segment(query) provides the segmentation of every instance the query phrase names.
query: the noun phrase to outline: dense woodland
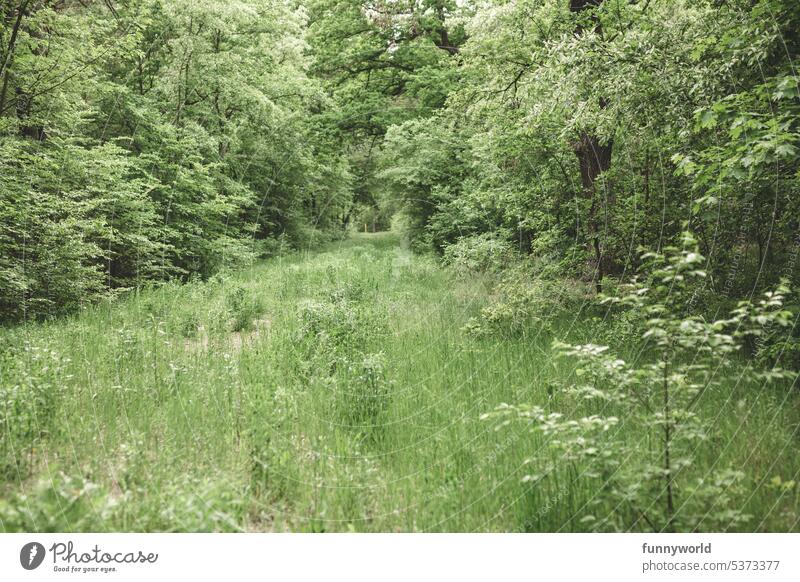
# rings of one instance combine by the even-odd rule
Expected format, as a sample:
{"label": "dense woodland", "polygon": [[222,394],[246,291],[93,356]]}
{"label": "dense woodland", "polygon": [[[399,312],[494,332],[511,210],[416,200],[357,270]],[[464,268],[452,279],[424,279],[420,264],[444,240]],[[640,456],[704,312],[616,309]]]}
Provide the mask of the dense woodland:
{"label": "dense woodland", "polygon": [[441,251],[464,237],[510,242],[520,252],[542,258],[556,274],[594,280],[599,290],[605,277],[623,278],[638,268],[640,248],[657,251],[691,228],[707,261],[709,291],[738,297],[794,274],[798,223],[798,87],[795,75],[800,7],[789,0],[694,1],[368,2],[40,1],[4,1],[0,53],[0,119],[2,182],[0,311],[5,320],[39,318],[71,311],[88,301],[153,281],[207,277],[220,268],[341,234],[349,225],[385,228],[399,212],[417,248]]}
{"label": "dense woodland", "polygon": [[[446,503],[428,512],[434,521],[368,521],[406,503],[437,497],[439,488],[401,493],[353,521],[350,501],[331,501],[332,529],[398,529],[797,530],[800,498],[794,371],[800,366],[800,339],[795,324],[800,226],[800,92],[796,68],[800,42],[800,2],[790,0],[0,0],[0,318],[2,322],[2,469],[19,490],[42,462],[33,452],[57,430],[31,426],[58,407],[50,397],[54,385],[173,386],[153,399],[160,404],[181,393],[176,371],[216,332],[241,346],[254,333],[287,360],[259,372],[278,383],[363,390],[355,401],[307,404],[310,427],[330,409],[362,427],[336,446],[412,446],[398,433],[378,436],[363,428],[406,418],[395,388],[427,380],[393,376],[404,348],[393,348],[377,322],[381,303],[415,296],[448,326],[413,354],[422,371],[433,356],[497,348],[515,363],[517,348],[542,365],[523,381],[535,391],[479,392],[453,408],[483,429],[528,426],[568,468],[532,456],[530,446],[498,455],[497,466],[532,466],[529,474],[505,473],[503,482],[526,488],[530,504],[560,508],[546,515],[529,510],[499,524]],[[239,384],[244,392],[220,405],[219,430],[251,456],[246,488],[259,508],[220,509],[228,521],[118,520],[120,529],[318,528],[316,497],[275,517],[274,506],[297,499],[291,484],[275,485],[257,442],[286,464],[316,429],[286,437],[292,452],[277,452],[254,419],[300,406],[279,390],[263,402],[242,378],[232,381],[212,350],[207,361],[186,368],[196,386]],[[305,266],[259,267],[261,259],[291,257],[335,244],[345,250]],[[145,343],[173,333],[190,347],[159,360]],[[76,356],[73,334],[92,328],[109,348]],[[0,509],[1,529],[42,529],[12,505]],[[749,427],[722,426],[716,413],[735,405],[753,412]],[[258,328],[270,311],[296,314],[268,339]],[[85,363],[55,380],[50,349]],[[776,456],[755,460],[742,442],[715,458],[719,446],[769,434],[752,449]],[[51,527],[90,529],[103,522],[75,519]],[[451,419],[431,405],[428,426],[448,425]],[[593,482],[564,495],[547,475],[562,483]],[[460,436],[466,464],[495,445],[468,451]],[[467,482],[486,470],[451,468]],[[456,294],[435,307],[428,290]],[[406,266],[427,288],[402,283]],[[147,370],[126,359],[139,345]],[[312,308],[302,302],[319,291],[324,300]],[[249,273],[234,291],[225,286],[242,272]],[[126,316],[96,315],[117,305]],[[404,240],[394,256],[387,236]],[[109,393],[108,411],[125,405]],[[318,290],[301,292],[292,276]],[[205,315],[185,310],[207,301]],[[123,486],[95,476],[111,492]],[[397,471],[419,473],[412,460]],[[168,304],[164,292],[185,302]]]}

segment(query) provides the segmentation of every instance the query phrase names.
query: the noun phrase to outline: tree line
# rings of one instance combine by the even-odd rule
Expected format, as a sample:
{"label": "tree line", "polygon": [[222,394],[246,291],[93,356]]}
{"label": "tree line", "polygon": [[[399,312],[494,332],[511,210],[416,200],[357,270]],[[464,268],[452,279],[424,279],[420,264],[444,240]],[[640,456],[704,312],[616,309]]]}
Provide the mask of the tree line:
{"label": "tree line", "polygon": [[691,229],[706,260],[707,291],[727,297],[741,296],[797,272],[800,98],[795,66],[800,40],[800,4],[791,0],[376,0],[242,0],[231,2],[204,0],[6,0],[0,3],[0,317],[9,321],[70,312],[90,300],[159,280],[209,276],[219,269],[334,237],[364,219],[385,227],[397,216],[417,249],[441,252],[456,242],[502,240],[546,264],[551,273],[591,281],[598,291],[638,269],[641,249],[660,251]]}
{"label": "tree line", "polygon": [[379,175],[384,177],[411,216],[411,226],[421,244],[439,249],[470,236],[493,236],[515,243],[522,253],[547,258],[559,273],[591,280],[602,291],[604,277],[626,278],[640,266],[641,249],[657,251],[680,239],[682,230],[692,230],[707,261],[708,290],[733,298],[797,273],[799,96],[795,65],[798,52],[800,5],[779,0],[527,1],[482,3],[471,9],[451,4],[445,24],[460,32],[456,58],[442,61],[440,78],[452,79],[444,103],[433,112],[393,125],[386,131]]}
{"label": "tree line", "polygon": [[135,1],[15,1],[2,2],[0,130],[0,225],[0,316],[8,320],[55,315],[74,310],[92,299],[160,280],[209,276],[219,269],[276,252],[279,246],[302,246],[340,220],[352,179],[334,127],[326,119],[334,105],[321,83],[308,73],[310,59],[305,33],[309,15],[300,5],[271,0],[233,2]]}

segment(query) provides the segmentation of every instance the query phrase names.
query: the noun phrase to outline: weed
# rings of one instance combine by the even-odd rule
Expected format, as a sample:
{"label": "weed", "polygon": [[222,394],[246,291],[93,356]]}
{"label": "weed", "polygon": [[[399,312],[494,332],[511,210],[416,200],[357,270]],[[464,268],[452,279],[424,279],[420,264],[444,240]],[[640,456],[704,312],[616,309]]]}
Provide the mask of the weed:
{"label": "weed", "polygon": [[21,349],[7,348],[0,356],[0,477],[21,479],[27,476],[36,455],[37,449],[55,426],[55,416],[63,391],[64,360],[59,354],[46,346],[26,344]]}
{"label": "weed", "polygon": [[386,376],[386,358],[382,352],[365,355],[361,361],[353,364],[350,369],[352,380],[340,388],[337,395],[338,400],[337,404],[340,415],[347,422],[360,427],[367,431],[373,428],[377,428],[381,415],[388,406],[390,395],[390,386]]}
{"label": "weed", "polygon": [[18,494],[6,500],[0,500],[0,528],[6,532],[34,531],[38,532],[93,531],[108,531],[110,519],[116,504],[101,487],[83,477],[59,472],[53,474],[51,478],[40,479],[33,487],[30,495]]}
{"label": "weed", "polygon": [[487,234],[475,235],[461,238],[455,243],[446,247],[444,253],[443,262],[460,274],[467,275],[478,273],[497,273],[507,268],[514,262],[516,255],[511,244],[494,234]]}
{"label": "weed", "polygon": [[232,318],[231,325],[231,330],[235,332],[244,331],[251,329],[255,320],[264,310],[263,304],[259,297],[251,293],[249,294],[242,286],[235,286],[226,293],[226,299],[229,312]]}

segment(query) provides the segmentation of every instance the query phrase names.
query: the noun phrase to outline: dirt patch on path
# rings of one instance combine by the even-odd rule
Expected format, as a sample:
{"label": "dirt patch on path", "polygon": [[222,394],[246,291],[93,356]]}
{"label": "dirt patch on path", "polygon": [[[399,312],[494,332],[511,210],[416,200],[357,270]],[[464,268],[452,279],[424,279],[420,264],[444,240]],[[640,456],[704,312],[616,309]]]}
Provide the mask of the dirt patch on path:
{"label": "dirt patch on path", "polygon": [[[272,323],[270,319],[263,318],[254,321],[252,329],[244,331],[238,331],[229,333],[224,339],[224,347],[229,349],[234,353],[238,353],[246,346],[250,345],[263,335],[268,334]],[[198,334],[196,338],[192,339],[185,339],[184,346],[185,351],[196,354],[207,353],[210,349],[212,345],[218,343],[209,337],[207,330],[201,326],[198,330]]]}

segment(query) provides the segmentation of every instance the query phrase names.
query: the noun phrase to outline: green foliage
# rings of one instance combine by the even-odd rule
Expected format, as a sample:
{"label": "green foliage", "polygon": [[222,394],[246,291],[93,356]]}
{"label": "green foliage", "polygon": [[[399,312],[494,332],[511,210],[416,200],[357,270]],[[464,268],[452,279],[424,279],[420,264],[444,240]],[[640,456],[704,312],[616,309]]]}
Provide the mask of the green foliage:
{"label": "green foliage", "polygon": [[386,358],[382,352],[366,354],[360,362],[352,362],[348,370],[349,381],[338,388],[336,406],[339,414],[344,421],[369,433],[376,433],[380,428],[381,415],[389,405],[391,394],[391,387],[386,375]]}
{"label": "green foliage", "polygon": [[[494,328],[488,337],[476,339],[461,331],[468,320],[497,299],[494,277],[458,277],[433,257],[410,254],[394,233],[356,234],[319,252],[289,254],[223,276],[143,288],[111,304],[92,305],[72,318],[0,329],[3,398],[18,417],[3,425],[0,445],[6,466],[0,480],[0,531],[562,531],[654,529],[625,502],[617,509],[619,495],[632,499],[654,522],[664,514],[663,475],[644,473],[656,469],[663,425],[638,403],[639,395],[658,407],[661,385],[647,381],[661,348],[642,342],[603,350],[578,347],[595,342],[596,324],[578,314],[599,312],[598,306],[586,305],[587,284],[559,287],[534,267],[520,268],[519,285],[537,286],[542,309],[514,334]],[[798,423],[797,393],[780,380],[766,386],[752,375],[769,369],[744,358],[785,338],[790,326],[759,324],[761,307],[757,300],[739,317],[741,337],[728,325],[708,336],[729,335],[737,348],[692,409],[698,419],[671,415],[675,428],[674,459],[691,458],[691,465],[675,471],[675,529],[797,531],[800,495],[795,476],[800,466],[793,435]],[[539,423],[511,424],[497,432],[477,417],[500,402],[529,403],[546,417],[561,412],[545,435]],[[263,304],[264,313],[250,331],[233,333],[228,297],[238,287]],[[705,381],[707,370],[693,370],[691,358],[669,361],[676,411],[690,386]],[[768,321],[788,307],[765,297]],[[685,439],[681,432],[697,426],[703,438]],[[574,347],[552,349],[553,335]],[[616,315],[642,311],[617,304]],[[697,363],[719,364],[710,353]],[[646,285],[658,297],[656,278]],[[603,466],[614,472],[612,480],[604,479]]]}
{"label": "green foliage", "polygon": [[[694,230],[708,262],[708,288],[727,297],[740,297],[755,285],[775,285],[781,277],[797,275],[794,234],[798,219],[798,95],[791,64],[799,48],[794,31],[800,22],[798,3],[781,0],[712,4],[683,1],[659,4],[596,2],[577,12],[569,12],[568,1],[481,4],[465,22],[466,40],[459,50],[460,68],[444,105],[434,114],[390,126],[383,142],[380,175],[411,220],[414,243],[440,252],[463,236],[486,233],[512,233],[520,251],[539,257],[558,257],[562,273],[599,283],[602,276],[620,276],[639,267],[633,248],[657,249],[679,237],[683,219],[692,214]],[[608,149],[608,161],[591,151],[601,147]],[[594,174],[580,171],[590,165],[601,165]]]}
{"label": "green foliage", "polygon": [[384,328],[380,311],[366,302],[366,289],[362,281],[346,284],[330,292],[327,300],[310,302],[301,307],[299,317],[301,324],[299,335],[309,360],[315,368],[325,374],[348,368],[367,354],[370,344],[383,335]]}
{"label": "green foliage", "polygon": [[[209,476],[176,476],[166,482],[163,487],[163,499],[145,499],[137,505],[137,511],[129,516],[125,514],[126,508],[122,504],[111,518],[118,522],[128,519],[140,529],[147,531],[182,532],[239,532],[243,530],[240,525],[245,509],[244,491],[223,477],[213,474]],[[132,494],[130,501],[136,500]]]}
{"label": "green foliage", "polygon": [[130,516],[127,505],[136,502],[136,488],[131,489],[124,496],[116,498],[97,484],[81,476],[71,476],[59,471],[50,478],[41,480],[33,485],[30,495],[18,495],[0,501],[0,531],[9,532],[34,531],[46,533],[116,531],[128,529],[133,525],[146,531],[181,531],[186,532],[241,531],[237,524],[241,518],[242,494],[223,482],[189,477],[177,478],[164,487],[163,498],[145,500],[137,505],[137,512]]}
{"label": "green foliage", "polygon": [[[4,529],[252,530],[401,529],[743,530],[763,514],[759,528],[797,530],[800,502],[793,431],[798,426],[788,370],[800,367],[800,332],[794,327],[800,204],[800,97],[794,64],[800,51],[800,4],[794,0],[628,2],[547,0],[453,1],[130,0],[123,2],[3,2],[0,11],[0,322],[14,324],[0,330],[0,525]],[[531,403],[500,408],[504,423],[520,417],[533,432],[521,447],[519,433],[486,431],[475,410],[503,401]],[[530,469],[522,496],[516,475],[526,460]]]}
{"label": "green foliage", "polygon": [[464,329],[472,335],[479,337],[488,337],[496,334],[502,336],[523,336],[531,333],[542,335],[561,314],[578,311],[587,299],[589,292],[581,282],[566,280],[554,281],[538,272],[527,263],[519,263],[504,271],[492,285],[493,296],[488,306],[482,307],[479,314],[468,321]]}
{"label": "green foliage", "polygon": [[88,532],[97,531],[107,531],[109,520],[116,504],[100,486],[80,476],[72,476],[56,472],[51,478],[39,480],[33,487],[30,495],[19,495],[6,499],[0,500],[0,529],[5,532],[35,531],[45,533],[54,533],[68,531]]}
{"label": "green foliage", "polygon": [[231,330],[235,332],[245,331],[251,329],[256,318],[263,312],[264,308],[263,304],[258,297],[248,293],[244,288],[237,286],[226,292],[226,300],[229,312],[232,316]]}
{"label": "green foliage", "polygon": [[443,257],[444,263],[463,275],[468,275],[478,273],[496,273],[508,268],[513,262],[515,258],[513,246],[495,234],[487,233],[486,234],[464,237],[446,248]]}
{"label": "green foliage", "polygon": [[0,476],[6,479],[23,479],[30,473],[37,448],[42,446],[56,423],[55,417],[63,394],[65,361],[59,354],[46,346],[26,344],[20,348],[5,346],[0,357],[0,441]]}
{"label": "green foliage", "polygon": [[[716,462],[712,472],[697,466],[701,449],[718,438],[718,425],[699,410],[704,398],[724,395],[734,369],[740,384],[763,389],[767,383],[795,377],[793,373],[774,367],[764,370],[736,365],[736,353],[741,352],[747,338],[760,337],[773,326],[785,328],[790,325],[794,314],[782,308],[787,290],[783,285],[755,304],[744,301],[725,319],[710,321],[685,311],[699,280],[707,276],[701,268],[705,261],[693,237],[685,232],[681,248],[665,248],[666,254],[646,254],[647,283],[633,283],[622,296],[608,299],[643,313],[647,319],[640,343],[645,358],[632,364],[612,354],[607,346],[556,344],[555,349],[563,356],[577,361],[576,380],[564,388],[571,404],[588,415],[577,419],[536,406],[503,406],[483,418],[521,418],[542,434],[556,454],[552,463],[535,467],[540,470],[525,479],[566,478],[571,474],[592,481],[595,492],[582,519],[591,529],[621,531],[646,526],[656,531],[726,530],[751,519],[732,502],[741,492],[739,484],[745,475],[737,468]],[[624,423],[652,443],[647,452],[635,447],[626,439],[619,438],[618,424]]]}
{"label": "green foliage", "polygon": [[[392,213],[402,211],[413,248],[440,251],[473,235],[512,241],[516,250],[557,266],[558,273],[601,284],[639,267],[631,247],[659,248],[677,238],[688,214],[707,263],[709,289],[730,299],[797,273],[794,238],[798,219],[798,87],[791,73],[800,9],[788,0],[729,1],[719,6],[682,0],[663,4],[590,3],[576,13],[563,1],[472,4],[438,0],[384,5],[374,10],[348,0],[316,0],[300,10],[275,0],[244,0],[234,3],[137,0],[111,10],[100,3],[29,6],[11,45],[18,7],[10,4],[1,29],[0,168],[4,177],[0,210],[0,316],[5,320],[50,317],[77,310],[93,300],[155,280],[201,278],[292,247],[304,249],[332,240],[346,231],[388,229]],[[591,149],[606,148],[608,156],[594,172],[583,172]]]}
{"label": "green foliage", "polygon": [[[336,131],[321,121],[333,105],[307,73],[309,62],[303,40],[306,14],[274,0],[245,0],[235,3],[205,2],[189,6],[182,2],[137,0],[112,9],[99,3],[71,3],[59,9],[43,3],[8,5],[0,27],[0,171],[4,178],[0,191],[0,315],[3,320],[40,318],[72,312],[98,298],[157,280],[209,276],[220,269],[247,264],[265,248],[257,242],[281,237],[302,248],[341,230],[340,212],[349,205],[351,181],[347,162],[336,142]],[[251,33],[254,19],[261,23],[257,34]],[[20,25],[11,44],[18,14]]]}

